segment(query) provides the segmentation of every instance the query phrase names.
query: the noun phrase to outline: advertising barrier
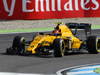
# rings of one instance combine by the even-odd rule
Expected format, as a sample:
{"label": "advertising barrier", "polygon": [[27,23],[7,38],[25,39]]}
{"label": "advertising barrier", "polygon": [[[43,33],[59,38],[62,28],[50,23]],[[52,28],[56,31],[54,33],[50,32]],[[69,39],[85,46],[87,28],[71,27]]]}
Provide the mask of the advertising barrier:
{"label": "advertising barrier", "polygon": [[68,18],[83,17],[100,17],[100,0],[0,0],[0,19],[46,19],[61,18]]}

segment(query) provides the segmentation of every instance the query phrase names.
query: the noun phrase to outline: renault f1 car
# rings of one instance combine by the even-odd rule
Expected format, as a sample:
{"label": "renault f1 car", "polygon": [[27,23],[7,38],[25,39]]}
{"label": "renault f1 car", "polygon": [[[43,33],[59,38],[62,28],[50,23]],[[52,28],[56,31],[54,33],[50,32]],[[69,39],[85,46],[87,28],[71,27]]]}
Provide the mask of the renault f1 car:
{"label": "renault f1 car", "polygon": [[[20,36],[15,36],[14,41],[13,39],[12,47],[6,49],[6,53],[11,54],[24,54],[22,53],[34,54],[47,55],[52,54],[56,57],[62,57],[66,54],[71,52],[75,52],[79,51],[78,52],[82,50],[86,50],[90,53],[92,53],[96,54],[100,52],[100,37],[96,36],[91,36],[91,24],[85,23],[67,23],[64,25],[60,22],[56,22],[57,24],[57,26],[56,26],[54,31],[50,33],[45,34],[43,33],[38,33],[38,35],[33,37],[33,40],[31,41],[26,42],[26,39],[24,37]],[[86,40],[80,40],[77,36],[76,38],[77,29],[83,29],[85,30]],[[75,31],[75,33],[72,32],[72,29],[76,30]],[[25,47],[28,46],[28,47],[26,50]]]}

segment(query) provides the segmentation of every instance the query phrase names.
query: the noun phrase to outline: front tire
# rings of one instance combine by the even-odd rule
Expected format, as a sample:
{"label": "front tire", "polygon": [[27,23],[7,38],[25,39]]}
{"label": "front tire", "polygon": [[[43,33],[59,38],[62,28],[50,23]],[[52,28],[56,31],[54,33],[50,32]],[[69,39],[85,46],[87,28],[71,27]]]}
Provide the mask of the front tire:
{"label": "front tire", "polygon": [[21,36],[16,36],[13,41],[12,47],[16,54],[23,54],[25,50],[25,38]]}
{"label": "front tire", "polygon": [[87,44],[88,52],[92,54],[96,54],[100,53],[100,37],[94,36],[89,36],[88,41],[87,39]]}
{"label": "front tire", "polygon": [[63,57],[65,53],[65,43],[63,39],[59,38],[58,38],[56,39],[55,39],[53,43],[54,49],[54,56],[57,57]]}

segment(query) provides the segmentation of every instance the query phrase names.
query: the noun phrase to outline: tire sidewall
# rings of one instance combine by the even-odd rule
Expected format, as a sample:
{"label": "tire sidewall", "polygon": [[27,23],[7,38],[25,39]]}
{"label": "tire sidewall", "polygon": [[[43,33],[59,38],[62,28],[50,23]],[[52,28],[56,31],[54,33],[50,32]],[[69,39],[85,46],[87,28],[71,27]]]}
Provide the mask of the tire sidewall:
{"label": "tire sidewall", "polygon": [[64,40],[60,38],[56,38],[53,43],[54,45],[54,56],[57,57],[63,57],[65,52],[65,44]]}
{"label": "tire sidewall", "polygon": [[15,36],[14,40],[13,41],[13,45],[12,46],[16,53],[21,54],[25,51],[21,51],[26,47],[22,44],[25,43],[25,38],[21,36]]}
{"label": "tire sidewall", "polygon": [[95,54],[96,52],[96,54],[100,52],[100,50],[98,48],[98,40],[100,40],[100,37],[96,36],[89,36],[87,42],[87,48],[89,53]]}

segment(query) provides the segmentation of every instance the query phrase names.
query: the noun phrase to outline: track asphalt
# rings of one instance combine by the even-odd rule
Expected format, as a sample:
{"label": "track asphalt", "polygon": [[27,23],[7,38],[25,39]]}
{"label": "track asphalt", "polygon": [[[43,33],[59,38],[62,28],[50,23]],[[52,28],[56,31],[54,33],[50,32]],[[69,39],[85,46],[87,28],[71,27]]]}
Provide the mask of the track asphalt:
{"label": "track asphalt", "polygon": [[[100,54],[88,54],[87,52],[79,53],[71,54],[67,55],[62,58],[56,58],[52,56],[25,56],[10,55],[6,55],[5,53],[5,49],[11,46],[12,42],[12,40],[16,34],[12,34],[8,35],[3,34],[1,35],[0,36],[0,40],[1,38],[0,45],[0,65],[1,69],[0,67],[0,72],[7,72],[20,73],[24,74],[23,73],[27,74],[28,73],[34,73],[31,75],[38,74],[40,75],[44,74],[48,75],[50,74],[55,75],[57,71],[61,69],[70,67],[75,66],[87,64],[98,63],[100,62]],[[33,29],[17,30],[0,30],[0,33],[5,33],[20,32],[34,32],[32,33],[28,33],[30,34],[24,33],[25,34],[21,33],[20,33],[16,35],[21,35],[27,38],[27,40],[28,40],[32,39],[32,35],[38,33],[35,31],[46,31],[50,30],[49,31],[53,30],[53,28],[36,28],[38,29]],[[93,28],[91,29],[96,29],[98,30],[93,30],[92,33],[94,35],[100,36],[100,28],[99,30],[100,26],[99,25],[95,25],[91,27]],[[84,33],[83,32],[79,32],[81,33],[78,33],[80,38],[84,39],[84,35],[80,35]],[[6,75],[5,73],[4,75]]]}
{"label": "track asphalt", "polygon": [[[30,29],[23,29],[11,30],[0,30],[0,33],[7,33],[20,32],[32,32],[45,31],[51,31],[55,28],[51,27],[49,28],[42,28]],[[92,25],[92,27],[90,28],[95,29],[99,29],[100,27],[100,25]]]}
{"label": "track asphalt", "polygon": [[[27,41],[33,40],[32,39],[33,35],[35,35],[38,33],[36,32],[32,32],[30,33],[26,33],[10,34],[1,34],[0,37],[0,61],[1,59],[0,64],[0,72],[5,72],[16,73],[20,73],[24,74],[22,73],[28,74],[26,73],[35,74],[42,74],[46,75],[51,74],[56,74],[57,71],[62,69],[71,67],[76,66],[83,65],[87,64],[100,63],[100,54],[89,54],[87,51],[85,52],[72,53],[64,56],[65,57],[59,58],[57,58],[53,56],[39,56],[33,55],[25,56],[13,55],[9,55],[5,54],[6,50],[6,48],[8,48],[12,46],[12,42],[14,37],[17,36],[21,35],[21,36],[25,37]],[[77,32],[78,37],[81,39],[85,39],[85,35],[84,30],[83,31]],[[100,29],[95,29],[97,30],[92,30],[92,35],[100,36]]]}

